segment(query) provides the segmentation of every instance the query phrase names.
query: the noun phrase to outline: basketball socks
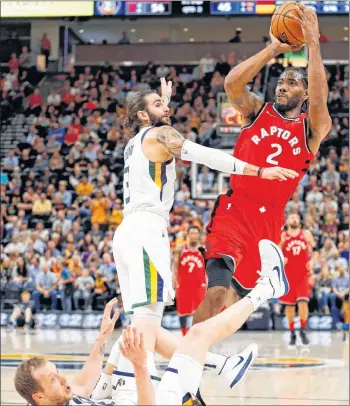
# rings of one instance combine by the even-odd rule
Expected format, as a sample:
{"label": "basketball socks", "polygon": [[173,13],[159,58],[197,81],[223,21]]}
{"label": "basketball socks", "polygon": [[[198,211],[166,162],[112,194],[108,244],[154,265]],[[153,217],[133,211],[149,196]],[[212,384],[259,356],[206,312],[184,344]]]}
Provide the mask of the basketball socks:
{"label": "basketball socks", "polygon": [[212,371],[219,375],[228,358],[228,357],[225,356],[220,354],[216,354],[209,352],[207,352],[204,366],[208,368]]}
{"label": "basketball socks", "polygon": [[254,311],[258,309],[265,301],[271,298],[272,298],[272,294],[270,295],[267,289],[268,285],[258,284],[251,291],[251,292],[247,294],[246,299],[248,299],[251,303],[253,305]]}
{"label": "basketball socks", "polygon": [[186,327],[182,328],[181,327],[181,332],[183,336],[187,336],[186,335],[189,329]]}
{"label": "basketball socks", "polygon": [[305,329],[307,325],[307,320],[303,320],[301,319],[300,321],[301,329]]}
{"label": "basketball socks", "polygon": [[294,332],[295,328],[294,324],[294,320],[293,322],[289,322],[289,330],[292,332]]}

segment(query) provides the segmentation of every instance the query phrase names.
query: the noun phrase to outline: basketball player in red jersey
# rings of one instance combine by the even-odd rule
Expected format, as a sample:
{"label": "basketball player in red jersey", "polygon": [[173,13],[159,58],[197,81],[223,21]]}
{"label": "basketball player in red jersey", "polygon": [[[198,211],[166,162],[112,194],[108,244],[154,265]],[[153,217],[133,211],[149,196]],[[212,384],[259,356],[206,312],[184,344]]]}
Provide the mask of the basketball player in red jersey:
{"label": "basketball player in red jersey", "polygon": [[294,329],[295,306],[298,305],[298,311],[301,326],[300,333],[300,337],[303,345],[309,345],[309,341],[306,335],[305,330],[307,324],[309,313],[308,305],[310,292],[309,283],[310,264],[314,259],[316,252],[314,251],[316,246],[313,236],[311,232],[302,228],[300,217],[298,214],[290,214],[287,220],[287,231],[282,233],[282,237],[280,246],[286,259],[285,268],[290,287],[290,291],[284,296],[279,299],[279,302],[286,305],[285,312],[289,325],[289,329],[291,333],[290,341],[289,345],[293,348],[296,344],[296,335]]}
{"label": "basketball player in red jersey", "polygon": [[262,267],[257,247],[260,239],[268,239],[279,245],[284,221],[284,208],[296,188],[299,181],[307,171],[310,163],[331,126],[331,119],[327,108],[328,86],[320,49],[318,23],[316,13],[311,9],[299,4],[299,17],[306,43],[309,49],[308,76],[302,69],[290,68],[286,69],[279,79],[275,93],[276,103],[264,103],[246,87],[266,64],[278,55],[298,49],[283,43],[271,35],[272,43],[254,56],[241,63],[232,70],[225,79],[225,90],[233,107],[241,113],[243,120],[241,132],[234,151],[234,156],[259,166],[282,166],[290,168],[298,172],[300,177],[286,182],[268,182],[262,179],[231,175],[229,192],[217,199],[207,231],[205,256],[208,279],[208,288],[206,296],[194,315],[194,324],[218,314],[225,303],[237,301],[237,294],[243,298],[253,287],[258,277],[257,271]]}
{"label": "basketball player in red jersey", "polygon": [[207,281],[203,256],[198,249],[200,246],[200,232],[199,228],[195,226],[190,226],[188,233],[188,243],[180,245],[175,249],[173,261],[173,268],[174,288],[176,288],[176,296],[177,312],[180,317],[181,331],[184,337],[190,327],[192,316],[204,298],[206,293]]}

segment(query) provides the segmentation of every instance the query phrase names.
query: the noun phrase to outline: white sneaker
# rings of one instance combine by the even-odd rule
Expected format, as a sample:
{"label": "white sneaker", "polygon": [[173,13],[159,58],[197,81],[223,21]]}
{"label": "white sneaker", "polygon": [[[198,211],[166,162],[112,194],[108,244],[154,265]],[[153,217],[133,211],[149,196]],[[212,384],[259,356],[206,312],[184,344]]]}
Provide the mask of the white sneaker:
{"label": "white sneaker", "polygon": [[265,299],[278,298],[285,295],[289,292],[289,284],[286,275],[284,265],[284,259],[283,254],[280,248],[270,240],[261,240],[259,243],[259,249],[261,261],[261,271],[258,272],[260,276],[256,284],[269,284],[271,288],[269,297]]}
{"label": "white sneaker", "polygon": [[249,368],[255,359],[257,355],[258,351],[258,345],[253,343],[246,348],[240,353],[236,355],[229,357],[226,361],[219,375],[219,376],[223,376],[225,380],[229,383],[231,389],[239,383],[245,376]]}

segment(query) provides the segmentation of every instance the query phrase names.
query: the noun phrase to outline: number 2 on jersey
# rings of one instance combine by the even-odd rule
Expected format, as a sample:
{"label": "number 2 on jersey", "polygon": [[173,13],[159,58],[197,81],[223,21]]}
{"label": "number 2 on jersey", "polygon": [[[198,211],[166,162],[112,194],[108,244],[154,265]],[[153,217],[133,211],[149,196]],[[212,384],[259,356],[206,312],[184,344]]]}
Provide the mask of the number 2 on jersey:
{"label": "number 2 on jersey", "polygon": [[124,203],[125,205],[129,203],[130,202],[130,198],[129,181],[129,168],[128,166],[124,168]]}
{"label": "number 2 on jersey", "polygon": [[272,159],[278,156],[282,153],[282,148],[280,144],[272,144],[271,147],[275,149],[276,147],[276,151],[271,154],[267,157],[266,162],[271,164],[273,165],[277,165],[279,164],[277,160]]}

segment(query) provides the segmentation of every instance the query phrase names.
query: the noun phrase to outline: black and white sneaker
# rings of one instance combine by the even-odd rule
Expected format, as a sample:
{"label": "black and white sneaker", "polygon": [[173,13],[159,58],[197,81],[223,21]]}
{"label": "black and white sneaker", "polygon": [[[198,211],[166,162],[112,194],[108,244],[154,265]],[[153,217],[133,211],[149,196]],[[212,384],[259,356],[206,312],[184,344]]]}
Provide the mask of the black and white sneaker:
{"label": "black and white sneaker", "polygon": [[231,389],[243,380],[249,369],[256,357],[258,352],[258,348],[257,344],[253,343],[247,347],[240,353],[236,355],[229,357],[226,361],[219,375],[223,377],[229,385]]}

